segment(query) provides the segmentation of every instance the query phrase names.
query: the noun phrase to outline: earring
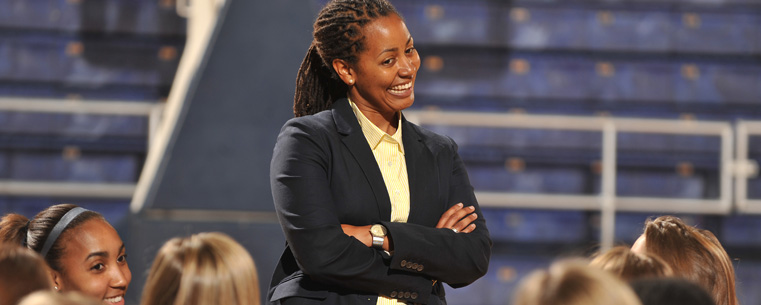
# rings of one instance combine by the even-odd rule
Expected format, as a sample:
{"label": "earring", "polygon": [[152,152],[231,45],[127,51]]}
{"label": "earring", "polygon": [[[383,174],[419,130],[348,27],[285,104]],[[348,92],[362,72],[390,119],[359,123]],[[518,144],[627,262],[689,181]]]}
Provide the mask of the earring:
{"label": "earring", "polygon": [[349,85],[353,85],[354,81],[355,80],[351,79],[347,82],[349,82]]}
{"label": "earring", "polygon": [[54,288],[55,290],[59,290],[59,289],[56,285]]}

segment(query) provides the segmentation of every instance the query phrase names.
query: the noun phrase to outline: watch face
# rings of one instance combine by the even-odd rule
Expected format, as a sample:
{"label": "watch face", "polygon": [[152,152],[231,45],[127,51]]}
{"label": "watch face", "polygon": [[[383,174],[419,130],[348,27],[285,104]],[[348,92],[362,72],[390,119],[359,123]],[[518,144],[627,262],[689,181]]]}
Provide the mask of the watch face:
{"label": "watch face", "polygon": [[375,236],[384,236],[386,235],[386,231],[384,226],[376,224],[376,225],[371,226],[371,228],[370,230],[372,235]]}

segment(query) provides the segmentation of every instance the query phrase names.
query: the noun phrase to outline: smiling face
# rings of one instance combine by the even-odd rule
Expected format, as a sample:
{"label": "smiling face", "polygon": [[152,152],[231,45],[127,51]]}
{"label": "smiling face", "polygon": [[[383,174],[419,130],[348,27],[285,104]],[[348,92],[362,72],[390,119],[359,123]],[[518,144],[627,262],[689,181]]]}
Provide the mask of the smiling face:
{"label": "smiling face", "polygon": [[124,244],[115,230],[106,221],[99,219],[91,219],[65,233],[65,238],[61,241],[66,245],[59,263],[63,268],[62,272],[53,272],[55,285],[62,291],[76,291],[103,301],[107,304],[123,305],[126,290],[131,280],[131,273],[127,264]]}
{"label": "smiling face", "polygon": [[420,66],[420,58],[413,44],[413,40],[402,19],[394,14],[385,17],[381,17],[366,25],[363,29],[365,49],[358,54],[356,63],[338,67],[334,66],[344,82],[349,86],[348,96],[371,121],[373,115],[377,114],[387,119],[394,118],[396,113],[412,105],[414,101],[414,83],[417,72]]}

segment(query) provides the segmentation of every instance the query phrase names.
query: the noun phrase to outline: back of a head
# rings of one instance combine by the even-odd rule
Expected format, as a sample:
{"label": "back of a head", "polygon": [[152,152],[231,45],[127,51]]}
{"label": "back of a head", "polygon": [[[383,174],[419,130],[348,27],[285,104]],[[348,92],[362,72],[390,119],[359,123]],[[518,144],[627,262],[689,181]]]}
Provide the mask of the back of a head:
{"label": "back of a head", "polygon": [[673,272],[670,266],[658,256],[648,253],[634,253],[630,248],[622,246],[618,246],[598,255],[590,262],[590,266],[602,269],[612,273],[616,275],[623,280],[628,281],[640,278],[651,277],[661,277],[672,276]]}
{"label": "back of a head", "polygon": [[102,305],[102,303],[96,299],[91,298],[75,292],[69,292],[63,293],[48,291],[39,291],[41,292],[36,292],[24,298],[18,305]]}
{"label": "back of a head", "polygon": [[713,296],[717,305],[737,305],[738,303],[735,291],[735,275],[733,266],[730,258],[718,240],[711,232],[693,227],[688,225],[678,218],[673,216],[662,216],[646,222],[644,232],[645,248],[646,252],[654,254],[664,259],[672,268],[675,276],[687,279],[700,285]]}
{"label": "back of a head", "polygon": [[40,290],[51,290],[52,287],[46,265],[43,259],[36,253],[19,245],[4,244],[0,243],[0,304],[15,304],[22,298],[31,293]]}
{"label": "back of a head", "polygon": [[641,305],[638,299],[630,287],[610,273],[586,265],[580,262],[565,261],[552,264],[549,269],[536,271],[531,274],[521,281],[514,299],[514,305],[607,305],[611,304],[626,305]]}
{"label": "back of a head", "polygon": [[240,305],[259,304],[258,279],[254,262],[249,253],[237,242],[225,234],[213,232],[196,234],[185,238],[174,238],[165,243],[157,255],[151,268],[142,299],[141,305],[156,305],[177,304],[187,305],[220,304]]}
{"label": "back of a head", "polygon": [[631,286],[640,299],[643,305],[716,305],[712,297],[700,286],[685,279],[679,278],[651,278],[632,281]]}

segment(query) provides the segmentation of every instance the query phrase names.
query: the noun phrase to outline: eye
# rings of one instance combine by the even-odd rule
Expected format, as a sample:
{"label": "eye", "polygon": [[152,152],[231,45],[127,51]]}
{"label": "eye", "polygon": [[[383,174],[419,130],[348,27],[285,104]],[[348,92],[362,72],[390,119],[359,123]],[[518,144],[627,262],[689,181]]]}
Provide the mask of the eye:
{"label": "eye", "polygon": [[105,265],[101,263],[99,263],[95,265],[89,270],[99,271],[102,271],[105,267]]}
{"label": "eye", "polygon": [[117,262],[122,263],[127,261],[127,255],[125,254],[126,255],[122,255],[117,258]]}
{"label": "eye", "polygon": [[411,47],[405,50],[405,54],[410,54],[414,52],[416,50],[415,47]]}
{"label": "eye", "polygon": [[390,58],[385,60],[381,63],[384,65],[391,65],[394,61],[394,59],[392,58]]}

